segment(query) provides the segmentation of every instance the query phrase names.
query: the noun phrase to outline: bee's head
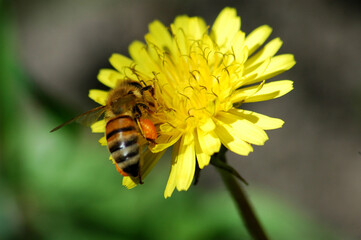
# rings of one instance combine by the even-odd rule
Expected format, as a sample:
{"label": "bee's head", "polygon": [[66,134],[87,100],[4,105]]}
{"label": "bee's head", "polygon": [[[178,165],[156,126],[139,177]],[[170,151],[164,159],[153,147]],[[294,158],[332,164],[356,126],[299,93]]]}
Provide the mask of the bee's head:
{"label": "bee's head", "polygon": [[126,112],[133,108],[133,107],[139,100],[143,98],[141,91],[138,87],[131,84],[130,85],[128,81],[126,81],[122,83],[109,94],[108,101],[108,106],[110,106],[111,110],[114,114],[121,114]]}

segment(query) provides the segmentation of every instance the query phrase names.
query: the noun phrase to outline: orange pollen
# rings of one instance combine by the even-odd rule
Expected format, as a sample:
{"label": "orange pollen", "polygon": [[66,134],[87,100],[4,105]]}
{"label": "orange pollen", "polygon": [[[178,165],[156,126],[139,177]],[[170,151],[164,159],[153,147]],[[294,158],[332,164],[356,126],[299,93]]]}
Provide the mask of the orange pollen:
{"label": "orange pollen", "polygon": [[152,121],[148,119],[145,119],[141,118],[140,120],[140,124],[143,131],[144,135],[146,139],[156,140],[157,138],[157,134],[156,129]]}

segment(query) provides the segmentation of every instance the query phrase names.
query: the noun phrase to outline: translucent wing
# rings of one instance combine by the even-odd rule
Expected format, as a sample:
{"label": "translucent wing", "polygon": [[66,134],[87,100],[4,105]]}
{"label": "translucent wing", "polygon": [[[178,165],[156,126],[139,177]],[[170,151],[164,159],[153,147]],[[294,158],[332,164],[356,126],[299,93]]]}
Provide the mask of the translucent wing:
{"label": "translucent wing", "polygon": [[53,132],[63,127],[64,126],[69,124],[73,122],[78,122],[84,125],[89,126],[93,123],[95,122],[104,114],[105,110],[105,106],[99,106],[99,107],[92,109],[86,112],[79,115],[74,118],[67,121],[51,130],[50,132]]}

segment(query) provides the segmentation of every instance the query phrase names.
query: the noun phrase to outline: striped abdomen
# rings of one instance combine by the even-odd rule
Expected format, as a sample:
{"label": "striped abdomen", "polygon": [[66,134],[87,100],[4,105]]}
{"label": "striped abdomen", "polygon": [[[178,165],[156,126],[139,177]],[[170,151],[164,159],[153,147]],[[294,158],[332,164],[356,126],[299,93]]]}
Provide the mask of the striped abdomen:
{"label": "striped abdomen", "polygon": [[106,135],[108,148],[111,154],[117,165],[117,168],[120,173],[125,176],[130,176],[137,177],[139,174],[139,163],[140,159],[138,139],[138,133],[134,119],[128,115],[120,115],[113,118],[108,121],[106,127]]}

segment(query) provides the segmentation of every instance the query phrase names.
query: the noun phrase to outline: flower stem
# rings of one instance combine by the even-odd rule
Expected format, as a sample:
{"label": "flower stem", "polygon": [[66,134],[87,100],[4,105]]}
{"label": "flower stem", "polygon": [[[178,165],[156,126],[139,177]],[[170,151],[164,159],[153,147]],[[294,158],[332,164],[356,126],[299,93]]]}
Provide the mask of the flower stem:
{"label": "flower stem", "polygon": [[[268,238],[265,233],[257,218],[251,205],[250,204],[248,199],[244,191],[237,180],[230,172],[218,167],[215,169],[217,169],[221,176],[227,188],[230,192],[238,208],[240,214],[250,234],[256,240],[267,240]],[[220,152],[212,156],[212,161],[221,161],[226,164],[226,159],[225,154],[227,150],[223,145]]]}

